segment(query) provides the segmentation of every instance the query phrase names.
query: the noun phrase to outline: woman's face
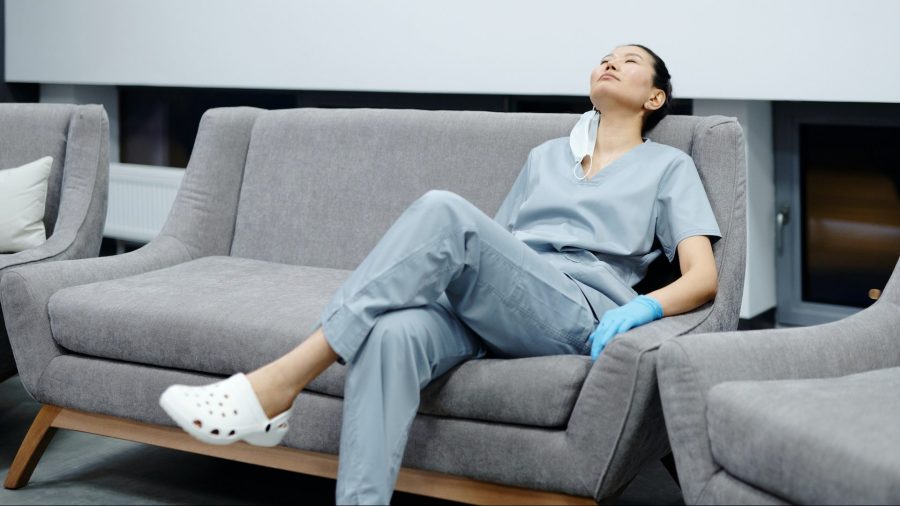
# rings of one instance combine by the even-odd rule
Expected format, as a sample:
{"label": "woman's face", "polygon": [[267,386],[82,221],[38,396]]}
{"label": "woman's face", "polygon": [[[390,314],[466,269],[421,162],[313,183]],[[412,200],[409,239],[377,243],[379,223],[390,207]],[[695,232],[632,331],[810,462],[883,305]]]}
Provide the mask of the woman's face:
{"label": "woman's face", "polygon": [[653,86],[654,73],[652,56],[637,46],[620,46],[604,57],[596,68],[592,71],[590,79],[590,98],[595,108],[602,111],[606,106],[612,103],[633,108],[637,110],[645,109],[654,110],[663,104],[665,96],[663,92]]}

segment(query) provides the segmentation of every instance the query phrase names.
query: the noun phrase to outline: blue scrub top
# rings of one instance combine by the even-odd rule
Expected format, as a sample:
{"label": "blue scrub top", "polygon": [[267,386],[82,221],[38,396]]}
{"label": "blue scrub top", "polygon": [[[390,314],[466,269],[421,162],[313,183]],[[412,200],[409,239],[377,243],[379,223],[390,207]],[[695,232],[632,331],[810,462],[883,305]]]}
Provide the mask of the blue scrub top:
{"label": "blue scrub top", "polygon": [[[676,148],[646,140],[604,168],[589,180],[576,178],[584,173],[570,146],[569,137],[549,141],[533,149],[519,175],[494,218],[499,223],[574,279],[602,293],[620,306],[637,295],[631,287],[643,279],[650,263],[663,252],[672,262],[679,242],[690,236],[705,235],[714,240],[722,236],[692,158]],[[654,247],[656,237],[663,250]]]}

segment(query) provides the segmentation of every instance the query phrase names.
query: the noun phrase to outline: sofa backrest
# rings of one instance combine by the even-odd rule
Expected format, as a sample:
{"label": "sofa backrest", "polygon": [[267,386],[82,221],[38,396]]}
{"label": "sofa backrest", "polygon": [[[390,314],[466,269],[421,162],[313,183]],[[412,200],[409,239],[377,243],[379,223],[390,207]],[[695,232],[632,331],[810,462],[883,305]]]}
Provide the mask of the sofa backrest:
{"label": "sofa backrest", "polygon": [[569,130],[574,122],[570,115],[360,109],[354,110],[301,109],[265,112],[258,117],[252,131],[237,214],[232,255],[295,264],[352,269],[366,256],[390,225],[408,205],[430,189],[450,190],[463,196],[490,215],[494,214],[521,168],[530,149]]}
{"label": "sofa backrest", "polygon": [[[578,115],[439,111],[357,109],[353,110],[298,109],[259,112],[250,134],[230,253],[235,256],[294,264],[351,269],[363,259],[403,210],[429,189],[445,189],[460,194],[491,216],[496,212],[532,148],[549,139],[568,135]],[[739,309],[744,274],[746,162],[741,128],[733,118],[718,117],[668,116],[647,135],[652,139],[682,149],[694,158],[724,237],[713,246],[720,272],[720,297],[729,298],[730,312]],[[661,279],[669,278],[677,266],[664,266]]]}
{"label": "sofa backrest", "polygon": [[0,170],[19,166],[46,156],[53,157],[45,206],[44,224],[49,237],[55,227],[59,206],[59,202],[69,125],[75,106],[59,104],[0,104]]}

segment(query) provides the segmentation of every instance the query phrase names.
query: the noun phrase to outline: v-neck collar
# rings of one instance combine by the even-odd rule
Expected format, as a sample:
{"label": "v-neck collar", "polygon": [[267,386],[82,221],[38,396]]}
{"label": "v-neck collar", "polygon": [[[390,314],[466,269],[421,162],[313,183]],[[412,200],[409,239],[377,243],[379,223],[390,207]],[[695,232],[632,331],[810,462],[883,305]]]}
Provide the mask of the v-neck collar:
{"label": "v-neck collar", "polygon": [[580,160],[575,160],[571,175],[571,179],[580,184],[590,184],[595,183],[611,174],[620,170],[620,167],[625,165],[623,161],[633,156],[635,152],[641,150],[642,147],[647,145],[651,142],[648,138],[643,138],[643,142],[631,148],[608,164],[608,165],[592,175],[590,178],[586,178],[579,179],[575,174],[585,174]]}
{"label": "v-neck collar", "polygon": [[594,182],[614,168],[620,165],[620,160],[629,156],[632,152],[649,143],[649,139],[644,138],[642,143],[633,147],[614,160],[605,167],[593,175],[590,179],[586,178],[579,179],[576,174],[585,175],[581,163],[585,156],[593,156],[593,152],[601,116],[599,112],[595,110],[584,112],[570,132],[569,141],[569,146],[575,165],[572,171],[572,177],[576,182],[588,184]]}

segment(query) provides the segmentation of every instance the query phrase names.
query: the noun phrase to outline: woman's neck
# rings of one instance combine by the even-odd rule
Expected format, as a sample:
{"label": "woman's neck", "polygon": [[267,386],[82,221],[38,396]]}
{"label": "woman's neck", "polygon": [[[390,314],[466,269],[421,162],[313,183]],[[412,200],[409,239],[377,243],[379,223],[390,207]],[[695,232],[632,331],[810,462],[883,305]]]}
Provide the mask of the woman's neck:
{"label": "woman's neck", "polygon": [[608,111],[602,112],[597,132],[594,150],[594,156],[614,156],[627,151],[643,142],[641,134],[643,123],[643,116],[630,113],[623,113],[623,111]]}

